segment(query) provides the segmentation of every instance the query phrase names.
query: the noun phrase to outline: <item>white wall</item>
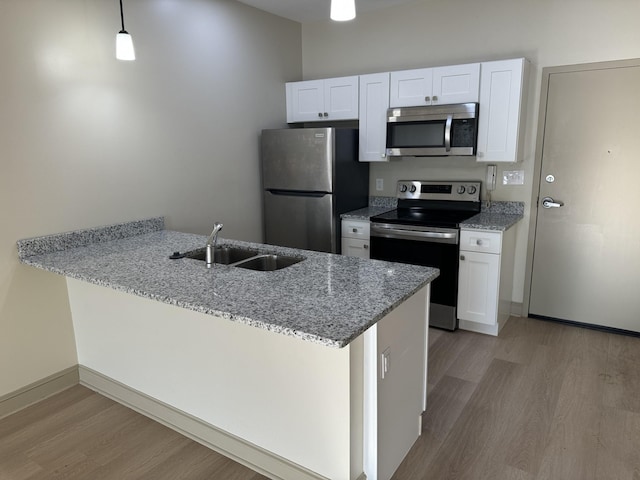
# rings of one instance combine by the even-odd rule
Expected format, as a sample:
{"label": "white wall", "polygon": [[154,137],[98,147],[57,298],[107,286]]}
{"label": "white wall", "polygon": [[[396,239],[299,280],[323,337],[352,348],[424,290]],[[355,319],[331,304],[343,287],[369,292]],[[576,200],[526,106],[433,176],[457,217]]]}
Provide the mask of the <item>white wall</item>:
{"label": "white wall", "polygon": [[[518,226],[513,301],[523,302],[523,295],[534,155],[542,68],[548,66],[582,63],[640,57],[640,30],[636,24],[640,14],[640,3],[636,0],[429,0],[420,0],[403,6],[361,14],[352,22],[334,23],[327,21],[304,24],[302,32],[303,44],[303,77],[307,79],[500,59],[526,57],[532,62],[528,100],[526,136],[522,164],[499,166],[499,174],[505,169],[525,169],[525,186],[498,186],[493,196],[493,200],[513,200],[526,202],[527,216]],[[444,159],[405,159],[388,163],[371,165],[371,194],[393,196],[396,181],[405,178],[436,179],[484,179],[484,166],[477,166],[472,159],[457,158],[449,166]],[[384,178],[385,188],[383,192],[375,192],[375,178]]]}
{"label": "white wall", "polygon": [[118,0],[0,0],[0,39],[2,63],[0,78],[0,339],[0,396],[77,363],[64,279],[18,264],[15,242],[21,238],[165,214],[167,228],[206,234],[215,220],[225,223],[225,237],[261,241],[261,216],[258,137],[260,130],[285,125],[284,83],[301,77],[301,25],[229,0],[125,0],[125,27],[132,34],[138,59],[132,63],[117,61],[114,56],[115,35],[120,28]]}

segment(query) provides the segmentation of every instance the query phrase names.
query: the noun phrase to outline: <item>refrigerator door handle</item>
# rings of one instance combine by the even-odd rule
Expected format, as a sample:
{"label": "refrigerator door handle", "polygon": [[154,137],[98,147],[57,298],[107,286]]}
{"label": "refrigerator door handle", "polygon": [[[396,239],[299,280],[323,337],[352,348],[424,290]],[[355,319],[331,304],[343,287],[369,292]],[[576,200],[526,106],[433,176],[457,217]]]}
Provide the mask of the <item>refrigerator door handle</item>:
{"label": "refrigerator door handle", "polygon": [[304,191],[291,190],[271,189],[267,189],[268,192],[274,195],[288,196],[303,197],[320,198],[331,194],[328,192]]}

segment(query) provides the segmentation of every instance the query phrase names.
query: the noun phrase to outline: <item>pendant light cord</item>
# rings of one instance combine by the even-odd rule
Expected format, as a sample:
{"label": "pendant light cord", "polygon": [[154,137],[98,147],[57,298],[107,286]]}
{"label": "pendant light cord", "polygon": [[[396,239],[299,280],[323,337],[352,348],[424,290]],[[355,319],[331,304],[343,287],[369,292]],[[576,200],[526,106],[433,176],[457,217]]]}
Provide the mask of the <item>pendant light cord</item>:
{"label": "pendant light cord", "polygon": [[121,23],[122,28],[121,33],[126,33],[125,27],[124,26],[124,22],[123,9],[122,0],[119,1],[120,5]]}

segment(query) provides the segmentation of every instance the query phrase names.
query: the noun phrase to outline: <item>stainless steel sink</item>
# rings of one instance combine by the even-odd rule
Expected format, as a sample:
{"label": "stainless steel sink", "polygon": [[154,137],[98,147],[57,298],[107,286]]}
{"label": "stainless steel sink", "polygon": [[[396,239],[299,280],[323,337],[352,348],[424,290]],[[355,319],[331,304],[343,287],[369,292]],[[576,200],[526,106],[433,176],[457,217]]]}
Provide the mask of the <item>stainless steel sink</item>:
{"label": "stainless steel sink", "polygon": [[[259,251],[222,245],[223,246],[216,247],[214,251],[214,263],[229,265],[257,256]],[[198,260],[205,261],[205,248],[193,250],[185,253],[185,257]]]}
{"label": "stainless steel sink", "polygon": [[288,267],[294,264],[301,262],[304,258],[270,254],[263,254],[236,264],[235,267],[259,271],[273,271]]}
{"label": "stainless steel sink", "polygon": [[[214,249],[214,263],[232,266],[257,271],[273,271],[282,269],[304,260],[304,257],[296,257],[284,255],[268,254],[262,254],[255,250],[226,245],[222,245]],[[200,248],[191,251],[185,252],[184,257],[202,261],[206,260],[206,248]]]}

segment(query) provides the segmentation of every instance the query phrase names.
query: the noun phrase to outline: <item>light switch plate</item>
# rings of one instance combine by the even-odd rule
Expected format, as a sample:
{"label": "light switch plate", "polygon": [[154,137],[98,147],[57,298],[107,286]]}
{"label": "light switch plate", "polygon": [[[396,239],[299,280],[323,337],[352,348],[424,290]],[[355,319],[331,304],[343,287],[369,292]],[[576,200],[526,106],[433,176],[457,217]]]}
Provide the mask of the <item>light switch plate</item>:
{"label": "light switch plate", "polygon": [[376,181],[376,191],[383,191],[384,187],[384,180],[381,178],[377,178]]}
{"label": "light switch plate", "polygon": [[503,185],[524,185],[524,170],[513,170],[511,171],[503,171]]}

